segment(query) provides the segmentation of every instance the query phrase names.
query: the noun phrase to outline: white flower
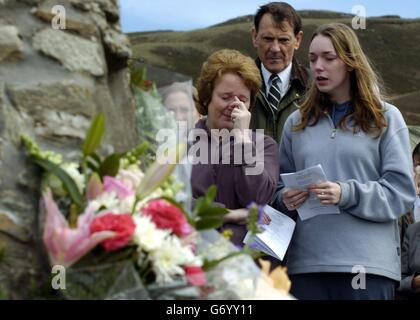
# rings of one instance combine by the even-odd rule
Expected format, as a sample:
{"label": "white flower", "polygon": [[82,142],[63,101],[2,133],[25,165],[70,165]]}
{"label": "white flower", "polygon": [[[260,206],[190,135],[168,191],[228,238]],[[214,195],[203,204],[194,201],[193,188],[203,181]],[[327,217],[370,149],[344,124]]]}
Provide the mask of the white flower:
{"label": "white flower", "polygon": [[80,192],[83,193],[83,191],[85,187],[85,179],[82,173],[79,172],[78,168],[78,164],[73,162],[62,163],[61,167],[74,181],[76,184]]}
{"label": "white flower", "polygon": [[136,190],[140,184],[144,176],[144,173],[136,166],[130,166],[126,169],[120,169],[116,178],[120,181],[131,190]]}
{"label": "white flower", "polygon": [[103,192],[90,203],[94,203],[97,207],[98,208],[103,208],[111,210],[117,208],[120,204],[117,196],[115,192]]}
{"label": "white flower", "polygon": [[134,243],[138,245],[140,249],[148,252],[159,249],[162,245],[166,236],[170,233],[167,231],[158,229],[149,216],[145,216],[135,215],[134,220],[136,224],[136,229],[134,233],[133,239]]}
{"label": "white flower", "polygon": [[119,203],[116,209],[119,213],[131,213],[135,200],[135,195],[131,195],[133,196],[128,196],[122,200],[119,200]]}
{"label": "white flower", "polygon": [[187,265],[201,265],[201,261],[195,257],[191,250],[187,247],[183,247],[178,237],[172,235],[165,238],[165,240],[160,248],[150,253],[149,258],[152,261],[153,269],[156,275],[156,281],[161,284],[164,283],[168,283],[172,281],[174,276],[183,276],[185,272],[182,266]]}
{"label": "white flower", "polygon": [[93,200],[90,202],[95,204],[98,208],[107,209],[107,211],[111,211],[116,214],[121,213],[121,214],[130,213],[133,207],[135,200],[135,195],[129,196],[123,199],[119,199],[117,193],[113,191],[109,192],[103,192]]}
{"label": "white flower", "polygon": [[159,250],[150,253],[149,259],[151,260],[153,265],[153,269],[156,275],[156,281],[161,284],[164,283],[168,283],[172,281],[174,276],[179,275],[183,275],[186,273],[182,267],[184,260],[182,256],[183,251],[181,246],[177,238],[172,236],[168,236],[165,240]]}

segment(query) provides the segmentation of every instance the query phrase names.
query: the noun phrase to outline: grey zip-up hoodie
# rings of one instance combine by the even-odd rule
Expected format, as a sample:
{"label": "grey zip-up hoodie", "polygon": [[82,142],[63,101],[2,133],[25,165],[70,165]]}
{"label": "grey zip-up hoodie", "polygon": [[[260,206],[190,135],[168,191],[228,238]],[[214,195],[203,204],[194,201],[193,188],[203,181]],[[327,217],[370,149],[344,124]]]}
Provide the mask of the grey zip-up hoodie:
{"label": "grey zip-up hoodie", "polygon": [[[288,252],[288,274],[296,274],[322,272],[358,272],[365,269],[366,273],[380,275],[399,281],[401,277],[400,256],[401,252],[397,219],[413,206],[416,194],[413,181],[408,130],[401,114],[394,105],[384,104],[387,126],[378,138],[366,134],[361,130],[354,135],[352,129],[344,130],[335,127],[329,115],[322,117],[316,125],[307,127],[303,130],[293,131],[292,127],[300,122],[300,112],[297,111],[290,115],[286,122],[280,147],[280,173],[295,172],[318,164],[322,165],[328,180],[338,182],[342,191],[339,203],[340,214],[322,215],[303,221],[298,217],[295,231]],[[281,178],[274,199],[274,205],[284,212],[293,215],[297,212],[288,212],[281,200],[281,195],[284,187]]]}

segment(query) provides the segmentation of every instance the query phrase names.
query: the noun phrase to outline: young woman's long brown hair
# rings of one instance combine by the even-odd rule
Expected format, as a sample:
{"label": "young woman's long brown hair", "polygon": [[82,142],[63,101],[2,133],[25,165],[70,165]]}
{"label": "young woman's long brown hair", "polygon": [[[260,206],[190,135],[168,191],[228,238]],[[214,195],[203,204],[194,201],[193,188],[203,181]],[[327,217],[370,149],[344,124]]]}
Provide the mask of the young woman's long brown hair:
{"label": "young woman's long brown hair", "polygon": [[[356,35],[352,29],[346,25],[339,23],[332,23],[326,25],[320,26],[313,34],[311,41],[318,35],[322,35],[330,39],[335,49],[338,56],[346,65],[351,72],[350,76],[351,90],[350,94],[353,106],[352,113],[346,115],[339,123],[339,127],[346,129],[347,118],[351,115],[354,121],[353,131],[355,132],[360,129],[366,133],[379,135],[386,124],[384,116],[382,86],[378,77],[372,68],[370,63],[363,51]],[[295,126],[295,130],[302,130],[309,126],[315,125],[332,104],[327,95],[319,91],[314,82],[313,82],[300,109],[301,117],[301,123]]]}

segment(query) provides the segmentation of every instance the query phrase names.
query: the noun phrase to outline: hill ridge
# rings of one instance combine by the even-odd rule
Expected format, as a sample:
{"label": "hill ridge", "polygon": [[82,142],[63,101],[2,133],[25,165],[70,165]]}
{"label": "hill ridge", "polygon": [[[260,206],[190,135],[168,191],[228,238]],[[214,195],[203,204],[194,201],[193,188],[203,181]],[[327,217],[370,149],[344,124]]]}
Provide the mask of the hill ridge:
{"label": "hill ridge", "polygon": [[[190,76],[194,79],[198,76],[202,62],[214,51],[223,48],[229,48],[236,49],[252,57],[257,57],[251,42],[250,32],[252,25],[252,14],[227,20],[222,23],[206,28],[180,32],[172,31],[147,32],[143,33],[129,33],[128,35],[132,43],[134,57],[144,59],[150,64]],[[396,97],[393,101],[402,110],[407,110],[406,114],[420,113],[418,94],[414,93],[420,90],[420,32],[420,19],[406,19],[395,16],[367,17],[367,28],[363,30],[355,30],[365,51],[384,80],[390,95]],[[353,15],[333,12],[307,10],[302,13],[304,36],[301,47],[296,54],[297,58],[303,65],[308,66],[307,55],[310,37],[315,28],[322,24],[336,21],[351,25]],[[408,116],[408,124],[420,124],[420,117]],[[324,16],[319,18],[321,12]]]}

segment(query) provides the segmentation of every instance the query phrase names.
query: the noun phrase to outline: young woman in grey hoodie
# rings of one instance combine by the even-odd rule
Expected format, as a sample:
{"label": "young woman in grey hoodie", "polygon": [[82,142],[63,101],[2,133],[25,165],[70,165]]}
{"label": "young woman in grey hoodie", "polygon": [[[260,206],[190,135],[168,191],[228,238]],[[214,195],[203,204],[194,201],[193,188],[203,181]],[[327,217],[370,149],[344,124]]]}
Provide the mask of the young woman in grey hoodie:
{"label": "young woman in grey hoodie", "polygon": [[318,164],[322,165],[328,181],[309,186],[304,190],[286,190],[281,178],[273,202],[282,210],[296,217],[296,210],[308,199],[309,193],[315,194],[321,203],[338,206],[340,214],[319,215],[303,221],[297,216],[295,232],[288,251],[288,270],[292,283],[291,293],[300,299],[393,299],[395,287],[401,277],[399,232],[397,222],[398,218],[412,207],[416,196],[413,180],[408,129],[400,112],[396,107],[383,101],[380,84],[353,30],[344,24],[334,23],[319,27],[312,37],[309,51],[310,67],[314,81],[300,109],[289,116],[284,129],[280,149],[280,173],[295,172]]}

